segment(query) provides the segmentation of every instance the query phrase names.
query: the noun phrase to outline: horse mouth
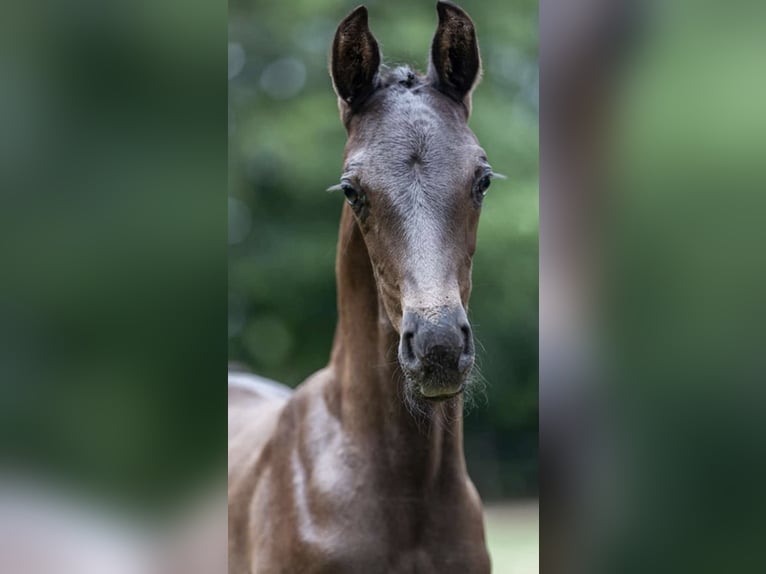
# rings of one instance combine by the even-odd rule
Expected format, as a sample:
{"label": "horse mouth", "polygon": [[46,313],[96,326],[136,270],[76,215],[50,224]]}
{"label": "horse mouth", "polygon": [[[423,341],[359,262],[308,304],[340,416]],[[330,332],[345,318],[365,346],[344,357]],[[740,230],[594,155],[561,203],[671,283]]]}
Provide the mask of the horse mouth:
{"label": "horse mouth", "polygon": [[432,366],[428,368],[413,371],[402,366],[410,395],[414,398],[429,402],[441,402],[450,400],[462,394],[470,380],[470,369],[462,370]]}
{"label": "horse mouth", "polygon": [[444,389],[432,389],[420,384],[418,388],[420,395],[423,399],[433,402],[440,402],[452,399],[463,393],[465,386],[462,382],[457,389],[452,391]]}
{"label": "horse mouth", "polygon": [[439,369],[425,373],[407,373],[411,391],[420,399],[430,402],[441,402],[454,398],[463,393],[468,382],[467,373],[449,371],[445,372]]}

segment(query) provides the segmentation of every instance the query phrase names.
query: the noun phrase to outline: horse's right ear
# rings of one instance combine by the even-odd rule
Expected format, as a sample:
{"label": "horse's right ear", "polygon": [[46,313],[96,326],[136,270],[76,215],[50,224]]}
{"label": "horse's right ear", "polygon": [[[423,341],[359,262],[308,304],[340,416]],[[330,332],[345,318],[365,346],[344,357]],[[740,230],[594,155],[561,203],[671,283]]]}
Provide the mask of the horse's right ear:
{"label": "horse's right ear", "polygon": [[368,13],[366,7],[360,6],[341,21],[337,28],[332,46],[330,65],[330,71],[335,91],[342,105],[353,107],[361,103],[376,87],[381,58],[379,47],[368,26]]}

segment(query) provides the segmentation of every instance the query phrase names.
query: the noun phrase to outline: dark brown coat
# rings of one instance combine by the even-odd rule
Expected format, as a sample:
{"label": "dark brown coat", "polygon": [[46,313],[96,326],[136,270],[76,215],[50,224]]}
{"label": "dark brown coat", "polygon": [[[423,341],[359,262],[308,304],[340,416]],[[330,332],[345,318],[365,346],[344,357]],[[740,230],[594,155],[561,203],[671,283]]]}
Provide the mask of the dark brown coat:
{"label": "dark brown coat", "polygon": [[480,74],[478,46],[471,18],[453,4],[438,3],[439,25],[433,42],[428,76],[421,76],[404,67],[383,72],[377,42],[368,28],[366,8],[358,8],[339,24],[332,50],[331,73],[348,139],[340,188],[348,199],[341,218],[336,266],[339,318],[330,363],[291,394],[283,388],[248,375],[231,375],[229,394],[229,570],[231,574],[395,573],[486,574],[490,571],[480,499],[467,474],[463,452],[462,410],[464,390],[470,387],[474,350],[466,309],[470,292],[470,274],[481,202],[492,174],[483,151],[467,125],[471,92]]}

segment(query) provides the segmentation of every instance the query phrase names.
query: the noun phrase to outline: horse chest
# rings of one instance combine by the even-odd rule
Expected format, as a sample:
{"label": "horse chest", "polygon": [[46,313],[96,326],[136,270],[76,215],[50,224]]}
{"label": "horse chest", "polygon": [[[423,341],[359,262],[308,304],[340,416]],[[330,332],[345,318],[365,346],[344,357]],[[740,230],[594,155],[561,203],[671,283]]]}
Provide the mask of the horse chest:
{"label": "horse chest", "polygon": [[346,432],[323,408],[321,401],[308,401],[301,409],[300,427],[289,417],[281,439],[273,441],[249,506],[248,551],[249,574],[359,574],[489,574],[489,563],[485,547],[480,503],[461,465],[448,463],[422,464],[418,458],[403,454],[403,449],[380,443],[362,441]]}
{"label": "horse chest", "polygon": [[[369,574],[487,574],[489,569],[480,518],[458,497],[434,511],[433,501],[423,496],[398,496],[382,489],[368,488],[375,482],[363,472],[344,477],[344,488],[323,493],[323,497],[314,493],[313,501],[296,501],[296,554],[295,572],[323,574],[355,574],[362,572]],[[318,511],[309,516],[304,514],[312,504]],[[343,474],[342,464],[336,472]]]}
{"label": "horse chest", "polygon": [[294,539],[289,548],[270,559],[257,561],[252,574],[277,573],[330,574],[489,574],[490,570],[488,555],[482,544],[472,546],[464,541],[455,544],[447,539],[437,544],[428,543],[412,548],[401,547],[380,533],[375,533],[373,529],[363,528],[347,537],[338,536],[338,531],[314,532],[311,541]]}

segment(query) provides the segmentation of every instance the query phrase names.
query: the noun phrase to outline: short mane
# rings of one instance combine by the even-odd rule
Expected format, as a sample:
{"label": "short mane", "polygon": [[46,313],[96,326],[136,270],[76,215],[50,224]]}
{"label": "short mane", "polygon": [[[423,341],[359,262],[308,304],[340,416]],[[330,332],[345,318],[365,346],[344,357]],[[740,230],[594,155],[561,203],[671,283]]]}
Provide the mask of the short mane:
{"label": "short mane", "polygon": [[379,78],[379,86],[383,88],[395,85],[400,85],[410,89],[424,84],[426,77],[414,70],[409,65],[403,65],[392,68],[385,66],[381,66],[381,70]]}

